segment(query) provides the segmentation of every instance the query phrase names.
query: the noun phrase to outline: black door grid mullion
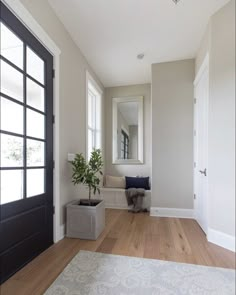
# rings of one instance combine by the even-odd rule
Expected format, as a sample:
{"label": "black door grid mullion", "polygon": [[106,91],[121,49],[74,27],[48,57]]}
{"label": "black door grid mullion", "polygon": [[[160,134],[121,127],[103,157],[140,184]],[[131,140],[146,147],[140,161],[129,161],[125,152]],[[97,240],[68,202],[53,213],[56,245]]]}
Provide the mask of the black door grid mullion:
{"label": "black door grid mullion", "polygon": [[24,111],[23,118],[23,133],[24,137],[23,142],[23,182],[23,198],[26,199],[27,195],[27,183],[26,179],[27,175],[26,169],[27,163],[27,147],[26,132],[27,126],[26,107],[26,91],[27,93],[26,86],[26,74],[25,76],[26,70],[26,45],[24,42],[23,49],[23,68],[24,72],[23,79],[23,96],[24,108],[23,113]]}

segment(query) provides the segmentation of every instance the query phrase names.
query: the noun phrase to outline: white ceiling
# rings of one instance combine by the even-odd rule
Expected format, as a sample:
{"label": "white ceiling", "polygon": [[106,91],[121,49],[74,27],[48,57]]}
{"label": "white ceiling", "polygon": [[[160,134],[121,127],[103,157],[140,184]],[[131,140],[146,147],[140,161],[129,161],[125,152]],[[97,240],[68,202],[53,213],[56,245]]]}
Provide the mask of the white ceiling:
{"label": "white ceiling", "polygon": [[[98,76],[105,87],[136,84],[147,83],[151,83],[151,64],[156,63],[190,58],[194,58],[210,17],[210,16],[230,0],[181,0],[176,6],[172,0],[48,0],[56,13]],[[143,52],[145,56],[143,60],[137,60],[136,55]]]}

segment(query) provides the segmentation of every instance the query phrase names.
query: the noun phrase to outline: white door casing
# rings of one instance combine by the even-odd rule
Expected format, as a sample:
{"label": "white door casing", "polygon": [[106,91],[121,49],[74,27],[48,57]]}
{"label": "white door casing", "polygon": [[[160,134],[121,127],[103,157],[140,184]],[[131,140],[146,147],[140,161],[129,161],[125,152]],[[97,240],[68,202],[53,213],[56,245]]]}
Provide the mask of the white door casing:
{"label": "white door casing", "polygon": [[194,82],[194,92],[195,96],[194,113],[194,189],[195,199],[194,203],[195,215],[197,221],[205,233],[207,234],[208,222],[208,167],[208,109],[209,87],[209,59],[208,55],[207,55],[200,69]]}

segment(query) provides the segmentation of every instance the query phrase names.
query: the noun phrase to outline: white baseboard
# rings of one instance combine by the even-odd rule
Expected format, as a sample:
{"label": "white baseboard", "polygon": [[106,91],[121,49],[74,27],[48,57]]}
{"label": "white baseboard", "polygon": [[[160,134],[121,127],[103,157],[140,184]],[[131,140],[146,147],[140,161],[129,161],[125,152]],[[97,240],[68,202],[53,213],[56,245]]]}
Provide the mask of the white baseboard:
{"label": "white baseboard", "polygon": [[60,235],[59,240],[62,240],[65,236],[65,224],[61,225],[60,226]]}
{"label": "white baseboard", "polygon": [[122,210],[126,210],[131,209],[126,206],[121,206],[114,204],[115,205],[112,204],[110,205],[105,205],[105,208],[108,209],[115,209]]}
{"label": "white baseboard", "polygon": [[168,217],[185,218],[194,218],[194,210],[192,209],[187,209],[171,208],[167,208],[151,207],[150,212],[150,216],[161,217]]}
{"label": "white baseboard", "polygon": [[236,252],[235,245],[235,236],[232,236],[216,230],[209,228],[207,237],[208,241],[222,247],[234,252]]}

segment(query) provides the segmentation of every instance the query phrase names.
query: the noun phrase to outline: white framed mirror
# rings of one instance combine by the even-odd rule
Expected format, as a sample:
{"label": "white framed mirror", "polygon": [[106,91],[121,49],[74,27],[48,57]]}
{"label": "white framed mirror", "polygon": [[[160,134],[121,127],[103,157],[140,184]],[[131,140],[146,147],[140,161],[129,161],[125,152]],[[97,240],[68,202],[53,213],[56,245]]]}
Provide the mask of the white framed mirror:
{"label": "white framed mirror", "polygon": [[113,143],[112,147],[113,151],[113,164],[143,164],[143,96],[134,96],[136,97],[131,97],[113,98]]}

